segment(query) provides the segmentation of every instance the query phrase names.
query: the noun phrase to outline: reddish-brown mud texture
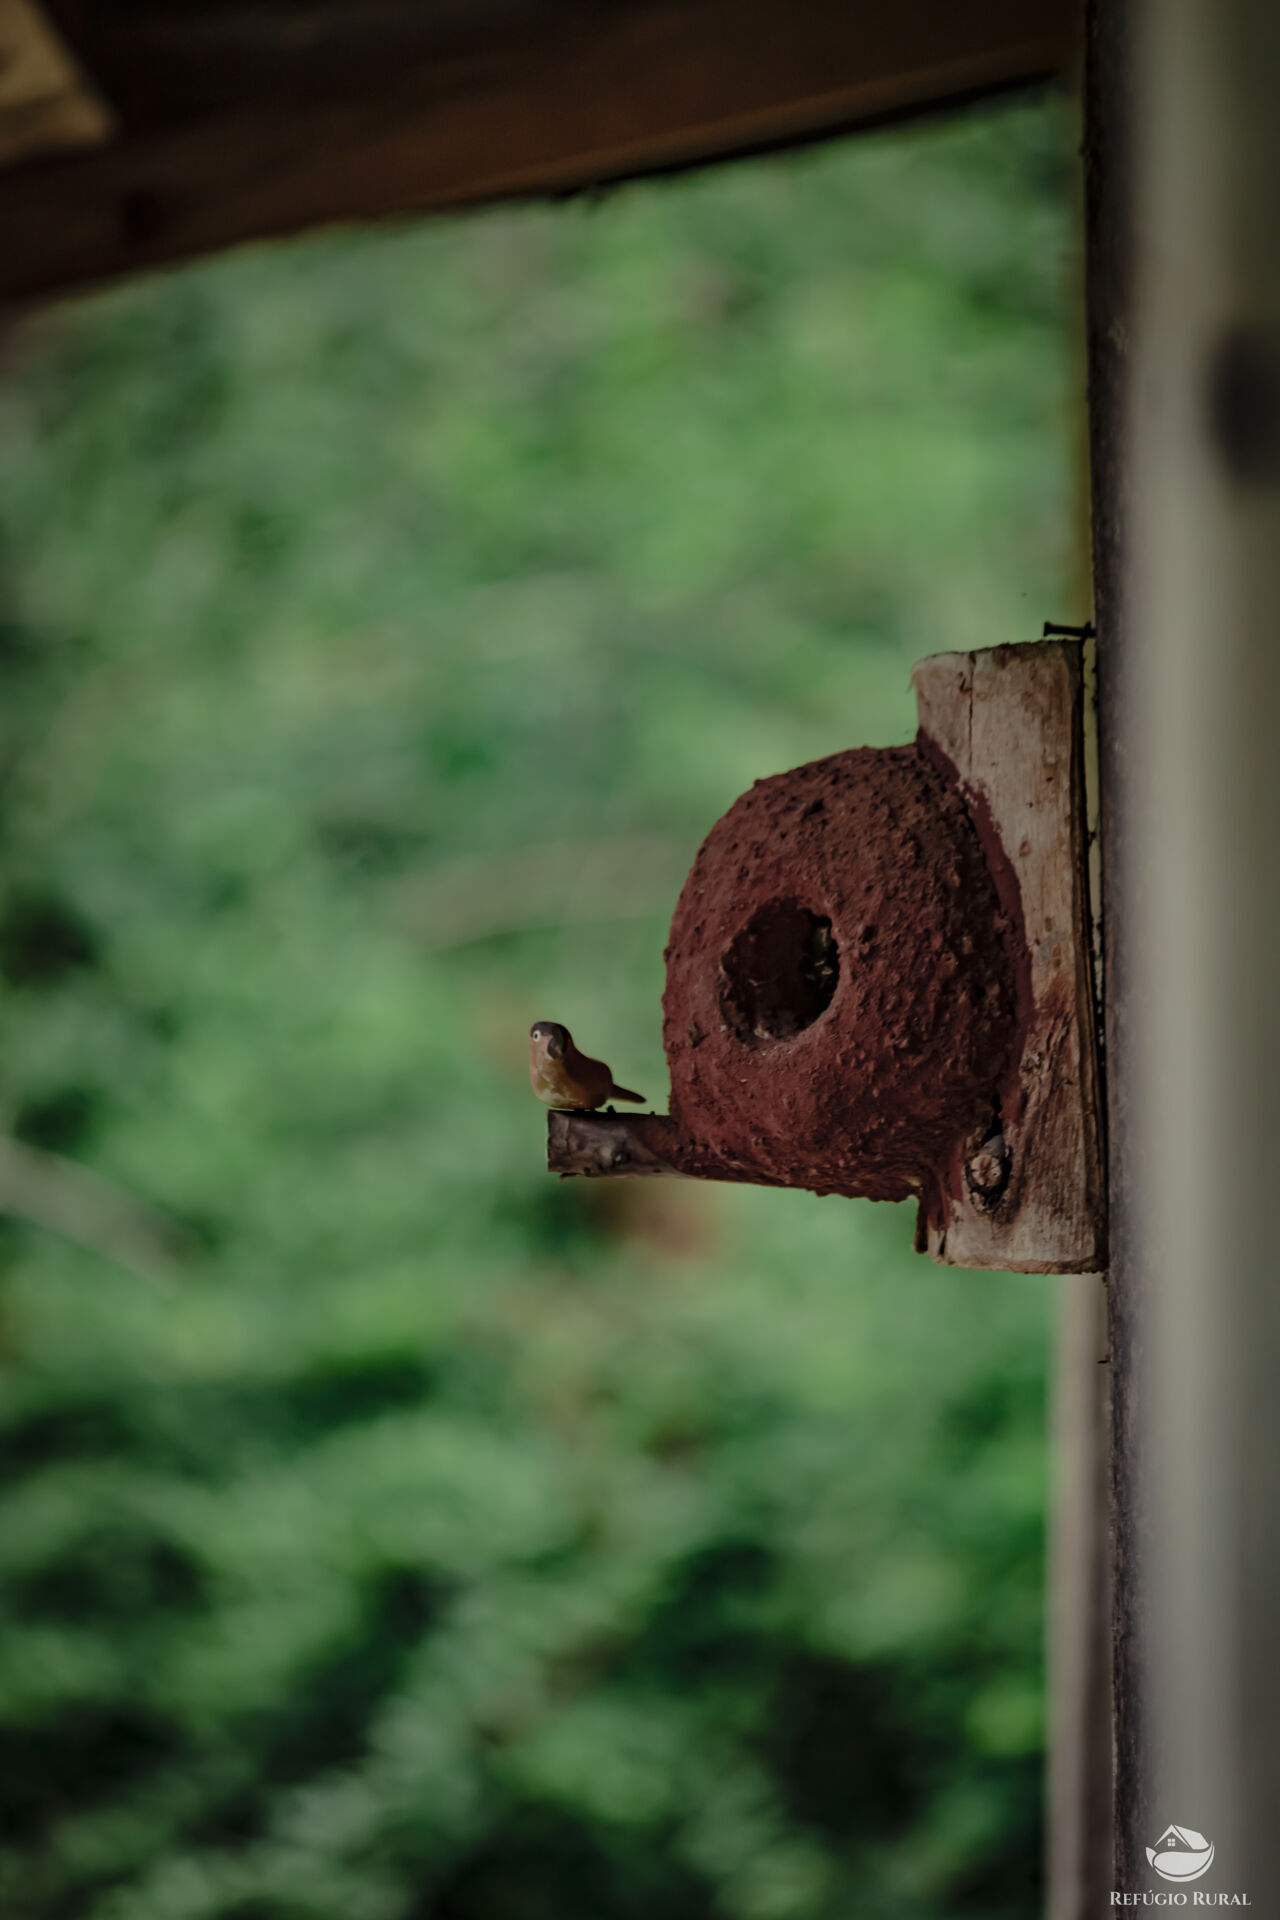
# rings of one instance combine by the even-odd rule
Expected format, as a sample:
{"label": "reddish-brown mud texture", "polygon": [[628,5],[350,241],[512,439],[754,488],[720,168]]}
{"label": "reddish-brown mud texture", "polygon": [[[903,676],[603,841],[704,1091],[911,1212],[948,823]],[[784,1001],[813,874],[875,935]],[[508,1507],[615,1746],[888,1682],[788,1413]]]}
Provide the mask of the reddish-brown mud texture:
{"label": "reddish-brown mud texture", "polygon": [[1002,910],[973,822],[955,785],[914,746],[847,751],[756,783],[713,828],[695,860],[672,919],[664,1000],[664,1040],[672,1082],[671,1112],[690,1148],[746,1177],[828,1193],[893,1200],[928,1191],[958,1142],[986,1122],[1017,1042],[1016,960],[1021,937]]}

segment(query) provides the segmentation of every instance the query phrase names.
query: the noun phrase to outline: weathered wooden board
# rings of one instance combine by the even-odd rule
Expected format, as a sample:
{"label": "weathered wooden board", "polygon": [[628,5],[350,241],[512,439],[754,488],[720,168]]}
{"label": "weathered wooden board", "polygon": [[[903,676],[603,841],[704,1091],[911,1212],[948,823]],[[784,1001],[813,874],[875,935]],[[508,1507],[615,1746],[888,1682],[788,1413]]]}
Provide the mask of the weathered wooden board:
{"label": "weathered wooden board", "polygon": [[557,193],[874,122],[1060,73],[1070,64],[1080,0],[903,0],[891,7],[832,0],[646,0],[342,0],[151,0],[145,7],[116,0],[49,0],[81,60],[119,112],[120,137],[99,155],[0,173],[0,296],[23,297],[91,284],[258,237],[288,234],[320,222],[358,220],[528,194]]}
{"label": "weathered wooden board", "polygon": [[[922,1206],[917,1243],[941,1263],[975,1268],[1037,1272],[1094,1272],[1107,1266],[1099,1080],[1086,871],[1086,822],[1082,738],[1083,674],[1078,641],[1047,641],[931,657],[913,669],[922,741],[953,768],[979,827],[1008,912],[1026,934],[1025,1043],[1020,1061],[1000,1094],[1004,1144],[972,1140],[959,1146],[940,1202]],[[1000,1192],[994,1199],[988,1176],[998,1171]]]}

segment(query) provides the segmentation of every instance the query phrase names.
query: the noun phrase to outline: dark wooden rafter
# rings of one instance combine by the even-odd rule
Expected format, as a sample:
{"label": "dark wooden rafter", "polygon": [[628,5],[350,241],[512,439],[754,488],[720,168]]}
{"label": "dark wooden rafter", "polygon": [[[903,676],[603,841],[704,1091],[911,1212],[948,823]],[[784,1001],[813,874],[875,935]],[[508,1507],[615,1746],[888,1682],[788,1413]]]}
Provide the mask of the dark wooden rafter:
{"label": "dark wooden rafter", "polygon": [[73,289],[261,237],[285,235],[325,222],[354,221],[524,195],[552,194],[802,139],[948,104],[1060,73],[1071,59],[1076,0],[902,0],[894,6],[851,5],[848,0],[545,0],[263,0],[263,4],[192,4],[190,0],[49,0],[49,12],[118,115],[120,136],[103,151],[24,164],[0,174],[0,297],[19,299]]}

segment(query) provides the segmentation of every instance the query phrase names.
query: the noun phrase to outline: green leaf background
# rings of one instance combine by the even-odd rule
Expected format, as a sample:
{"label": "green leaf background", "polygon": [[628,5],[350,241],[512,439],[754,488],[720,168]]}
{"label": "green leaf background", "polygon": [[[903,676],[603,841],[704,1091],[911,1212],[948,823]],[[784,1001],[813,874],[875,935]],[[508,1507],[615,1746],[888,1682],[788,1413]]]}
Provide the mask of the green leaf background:
{"label": "green leaf background", "polygon": [[49,312],[8,335],[0,409],[0,1132],[19,1144],[0,1172],[0,1625],[1,1910],[21,1920],[1013,1920],[1040,1901],[1045,1373],[1054,1281],[937,1270],[911,1253],[908,1213],[791,1192],[549,1182],[525,1065],[527,1024],[556,1017],[661,1106],[661,954],[674,895],[703,833],[753,779],[845,746],[911,737],[910,662],[931,651],[1026,639],[1072,613],[1071,127],[1045,99],[554,206],[523,207],[252,250]]}

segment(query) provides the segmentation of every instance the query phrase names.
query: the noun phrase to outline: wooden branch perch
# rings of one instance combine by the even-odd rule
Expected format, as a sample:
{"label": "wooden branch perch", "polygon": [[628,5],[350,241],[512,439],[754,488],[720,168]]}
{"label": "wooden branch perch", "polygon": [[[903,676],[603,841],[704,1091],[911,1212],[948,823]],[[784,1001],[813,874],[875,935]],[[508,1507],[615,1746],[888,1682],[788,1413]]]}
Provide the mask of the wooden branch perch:
{"label": "wooden branch perch", "polygon": [[683,1170],[676,1162],[679,1152],[676,1125],[668,1116],[650,1115],[638,1116],[552,1110],[548,1116],[547,1168],[563,1177],[582,1176],[682,1177]]}
{"label": "wooden branch perch", "polygon": [[757,1172],[719,1159],[681,1135],[677,1121],[669,1115],[638,1115],[552,1110],[548,1116],[547,1169],[563,1177],[680,1177],[760,1185],[782,1185]]}

